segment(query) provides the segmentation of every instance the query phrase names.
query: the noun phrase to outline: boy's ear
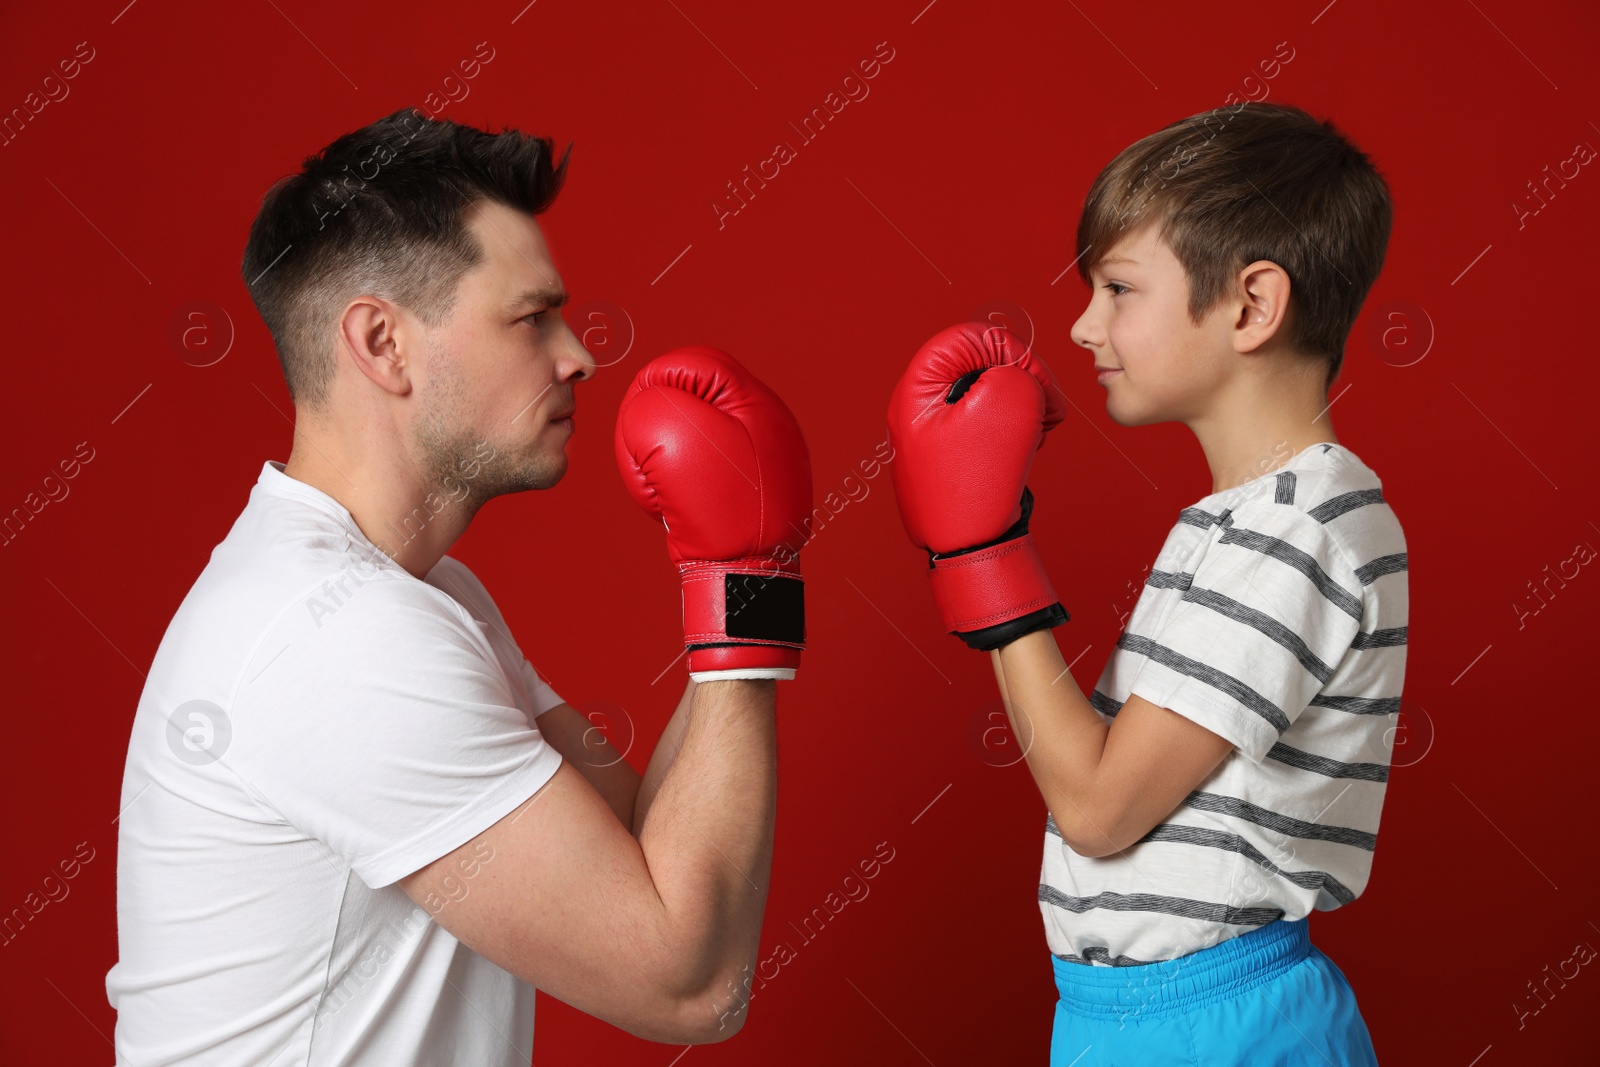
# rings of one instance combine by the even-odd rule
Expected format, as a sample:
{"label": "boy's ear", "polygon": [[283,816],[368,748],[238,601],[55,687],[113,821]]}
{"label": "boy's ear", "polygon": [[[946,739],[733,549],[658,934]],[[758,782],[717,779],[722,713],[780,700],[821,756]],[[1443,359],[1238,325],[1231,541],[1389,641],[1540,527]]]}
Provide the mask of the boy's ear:
{"label": "boy's ear", "polygon": [[1258,260],[1240,271],[1237,300],[1239,308],[1234,327],[1234,347],[1240,354],[1254,351],[1278,334],[1288,321],[1288,307],[1291,285],[1288,275],[1280,266],[1270,260]]}

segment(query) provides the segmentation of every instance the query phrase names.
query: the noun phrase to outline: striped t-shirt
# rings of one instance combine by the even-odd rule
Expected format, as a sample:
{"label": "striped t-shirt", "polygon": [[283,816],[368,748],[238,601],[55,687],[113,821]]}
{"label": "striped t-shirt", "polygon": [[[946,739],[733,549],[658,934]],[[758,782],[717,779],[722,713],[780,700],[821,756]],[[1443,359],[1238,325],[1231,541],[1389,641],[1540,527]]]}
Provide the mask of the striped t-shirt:
{"label": "striped t-shirt", "polygon": [[1294,455],[1285,466],[1184,508],[1163,546],[1089,701],[1106,721],[1112,720],[1131,693],[1187,716],[1236,746],[1166,819],[1122,853],[1089,859],[1072,852],[1048,815],[1039,896],[1050,952],[1067,961],[1124,967],[1180,957],[1282,918],[1294,920],[1350,902],[1368,883],[1397,722],[1405,664],[1408,610],[1407,555],[1402,530],[1374,472],[1340,444],[1317,443]]}

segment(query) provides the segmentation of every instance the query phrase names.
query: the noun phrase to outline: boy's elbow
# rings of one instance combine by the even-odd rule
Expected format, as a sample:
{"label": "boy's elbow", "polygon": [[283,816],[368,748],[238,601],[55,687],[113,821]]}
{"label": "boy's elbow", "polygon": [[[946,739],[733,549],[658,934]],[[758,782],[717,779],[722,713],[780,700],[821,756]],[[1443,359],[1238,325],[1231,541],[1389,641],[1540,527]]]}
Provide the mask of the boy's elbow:
{"label": "boy's elbow", "polygon": [[1103,858],[1120,852],[1132,842],[1122,839],[1117,828],[1120,824],[1117,820],[1110,818],[1108,813],[1098,811],[1090,813],[1074,809],[1071,813],[1053,812],[1052,816],[1066,844],[1075,854],[1087,858]]}

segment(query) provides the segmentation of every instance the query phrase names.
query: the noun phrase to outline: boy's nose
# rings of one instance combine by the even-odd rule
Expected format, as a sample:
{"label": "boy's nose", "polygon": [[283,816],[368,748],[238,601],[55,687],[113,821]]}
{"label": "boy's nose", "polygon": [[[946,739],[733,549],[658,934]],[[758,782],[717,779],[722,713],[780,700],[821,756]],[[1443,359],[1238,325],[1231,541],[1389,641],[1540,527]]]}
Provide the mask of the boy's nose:
{"label": "boy's nose", "polygon": [[1087,348],[1101,343],[1101,332],[1092,320],[1091,311],[1087,310],[1076,321],[1070,331],[1070,337],[1074,344]]}

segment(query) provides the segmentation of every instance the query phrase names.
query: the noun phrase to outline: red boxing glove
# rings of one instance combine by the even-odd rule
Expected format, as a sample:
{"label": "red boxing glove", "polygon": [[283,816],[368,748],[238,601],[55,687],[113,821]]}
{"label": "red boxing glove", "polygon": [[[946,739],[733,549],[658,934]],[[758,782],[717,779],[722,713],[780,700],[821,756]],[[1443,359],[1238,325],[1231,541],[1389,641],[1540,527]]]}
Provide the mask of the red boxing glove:
{"label": "red boxing glove", "polygon": [[812,508],[812,477],[807,447],[796,420],[781,399],[730,355],[709,346],[685,346],[660,356],[641,369],[621,401],[614,441],[618,465],[629,492],[646,512],[666,524],[669,552],[682,580],[683,622],[691,676],[697,681],[742,677],[793,679],[804,644],[803,584],[797,554],[809,538],[807,523]]}
{"label": "red boxing glove", "polygon": [[929,551],[931,585],[946,629],[975,649],[994,649],[1036,629],[1056,626],[1071,618],[1057,598],[1027,528],[1034,499],[1025,485],[1034,455],[1064,415],[1061,398],[1048,367],[1004,328],[974,321],[941,330],[918,350],[895,388],[888,411],[889,434],[895,456],[892,478],[903,523],[912,542]]}

